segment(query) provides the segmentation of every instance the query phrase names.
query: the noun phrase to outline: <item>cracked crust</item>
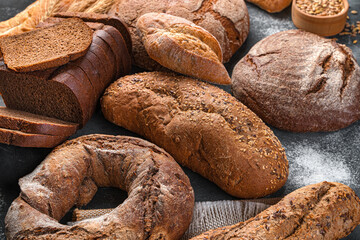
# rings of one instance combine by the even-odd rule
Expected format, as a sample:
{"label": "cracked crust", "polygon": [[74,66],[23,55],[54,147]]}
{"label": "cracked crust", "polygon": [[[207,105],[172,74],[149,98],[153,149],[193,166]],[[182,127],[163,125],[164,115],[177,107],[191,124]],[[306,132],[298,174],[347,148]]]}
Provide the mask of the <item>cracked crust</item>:
{"label": "cracked crust", "polygon": [[[69,141],[58,147],[30,174],[19,180],[21,191],[20,196],[14,201],[9,209],[5,221],[7,239],[170,239],[178,239],[186,230],[191,220],[194,198],[193,192],[189,180],[180,167],[168,153],[153,144],[137,138],[94,134],[82,137]],[[74,226],[63,225],[57,222],[75,205],[85,205],[90,201],[96,192],[98,187],[116,187],[128,192],[128,198],[113,211],[100,217],[89,220],[80,221]]]}
{"label": "cracked crust", "polygon": [[287,195],[278,203],[270,207],[247,221],[238,223],[234,225],[211,230],[193,238],[191,240],[204,239],[220,239],[224,240],[231,239],[316,239],[322,239],[327,240],[336,239],[340,239],[350,234],[360,222],[360,200],[353,190],[349,187],[340,183],[322,182],[301,188]]}
{"label": "cracked crust", "polygon": [[229,94],[222,90],[204,82],[172,73],[148,72],[123,77],[111,85],[105,92],[101,100],[102,111],[106,119],[116,124],[141,135],[165,149],[182,165],[191,169],[212,181],[228,193],[241,198],[252,198],[264,196],[277,191],[286,181],[288,174],[288,162],[281,144],[268,127],[253,113]]}
{"label": "cracked crust", "polygon": [[139,31],[146,50],[150,57],[162,65],[176,72],[219,84],[230,84],[231,80],[226,69],[222,63],[222,53],[221,48],[216,38],[207,31],[186,19],[163,13],[148,13],[141,16],[137,21],[136,26]]}
{"label": "cracked crust", "polygon": [[271,13],[280,12],[290,5],[292,1],[293,0],[245,0],[252,3],[256,5],[266,11]]}
{"label": "cracked crust", "polygon": [[232,89],[234,96],[245,104],[267,123],[280,129],[297,132],[334,131],[343,128],[360,119],[360,72],[359,67],[350,49],[329,39],[322,38],[316,35],[299,30],[289,30],[269,36],[256,44],[242,60],[235,66],[232,77]]}
{"label": "cracked crust", "polygon": [[243,0],[197,0],[193,1],[177,0],[156,1],[152,0],[121,0],[110,9],[109,14],[115,14],[125,22],[129,28],[133,42],[133,47],[134,63],[139,66],[151,70],[158,70],[162,67],[149,57],[141,40],[140,35],[136,29],[136,21],[143,14],[151,12],[165,13],[184,18],[191,21],[210,32],[219,42],[221,46],[223,54],[223,61],[228,62],[233,54],[238,50],[248,36],[249,30],[249,17],[246,5]]}

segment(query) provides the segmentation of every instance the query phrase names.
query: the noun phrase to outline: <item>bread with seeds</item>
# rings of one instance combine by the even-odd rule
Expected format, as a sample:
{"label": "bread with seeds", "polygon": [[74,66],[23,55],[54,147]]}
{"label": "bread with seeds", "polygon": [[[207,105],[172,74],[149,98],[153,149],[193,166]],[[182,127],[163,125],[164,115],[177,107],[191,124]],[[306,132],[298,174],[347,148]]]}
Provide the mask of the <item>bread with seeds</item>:
{"label": "bread with seeds", "polygon": [[145,137],[171,154],[178,163],[193,170],[212,181],[229,194],[242,198],[252,198],[261,197],[275,192],[285,184],[288,174],[288,163],[284,150],[279,141],[270,129],[252,112],[228,93],[212,85],[195,79],[172,73],[154,72],[146,72],[120,78],[105,91],[101,101],[102,111],[107,120]]}
{"label": "bread with seeds", "polygon": [[205,232],[191,239],[191,240],[214,239],[221,239],[223,240],[234,239],[313,239],[334,240],[343,238],[350,234],[360,222],[360,202],[359,198],[351,188],[341,183],[329,182],[322,182],[303,187],[287,195],[278,203],[272,206],[260,213],[256,216],[244,222],[240,222],[234,225],[223,227]]}

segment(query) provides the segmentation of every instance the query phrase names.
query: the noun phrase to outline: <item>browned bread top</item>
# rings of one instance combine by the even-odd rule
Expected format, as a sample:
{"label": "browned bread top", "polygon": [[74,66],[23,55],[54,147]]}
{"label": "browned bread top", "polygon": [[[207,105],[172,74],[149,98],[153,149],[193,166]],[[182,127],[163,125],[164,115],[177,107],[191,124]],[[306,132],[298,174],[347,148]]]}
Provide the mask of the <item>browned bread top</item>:
{"label": "browned bread top", "polygon": [[163,66],[180,73],[195,77],[220,84],[230,84],[231,81],[226,69],[222,64],[222,53],[221,48],[216,38],[207,31],[186,19],[163,13],[148,13],[141,16],[138,20],[136,26],[140,33],[146,50],[150,57],[159,63]]}
{"label": "browned bread top", "polygon": [[[38,167],[30,174],[18,180],[21,190],[20,195],[11,205],[5,219],[6,236],[8,240],[19,239],[134,239],[140,240],[151,239],[179,239],[186,230],[190,224],[194,205],[194,194],[189,179],[172,157],[162,149],[151,143],[141,139],[129,137],[94,134],[73,139],[54,149]],[[58,222],[73,205],[80,206],[88,204],[97,191],[98,187],[116,187],[128,192],[128,198],[110,213],[91,220],[80,221],[74,226],[63,225]]]}
{"label": "browned bread top", "polygon": [[207,83],[192,78],[170,73],[152,72],[124,76],[112,84],[105,92],[101,100],[102,111],[108,120],[131,131],[138,133],[166,150],[181,164],[204,176],[215,183],[228,193],[241,198],[249,198],[260,197],[275,192],[285,184],[288,174],[288,163],[284,150],[279,141],[270,129],[252,112],[228,93]]}
{"label": "browned bread top", "polygon": [[246,5],[243,0],[214,0],[210,1],[204,0],[166,0],[162,1],[154,0],[124,0],[115,2],[108,14],[115,14],[127,24],[129,28],[133,42],[133,49],[134,63],[139,66],[151,70],[159,69],[160,65],[149,57],[146,51],[139,35],[135,27],[137,19],[144,14],[151,12],[165,13],[184,18],[202,27],[214,35],[219,42],[222,49],[224,62],[228,62],[233,54],[238,50],[248,36],[249,30],[249,17]]}
{"label": "browned bread top", "polygon": [[360,222],[360,202],[359,198],[351,188],[341,183],[325,182],[321,182],[303,187],[287,195],[278,203],[270,207],[247,221],[238,223],[234,225],[211,230],[193,238],[191,240],[214,239],[220,239],[224,240],[237,239],[318,239],[331,240],[340,239],[351,233]]}
{"label": "browned bread top", "polygon": [[252,47],[248,54],[235,65],[232,77],[233,84],[232,89],[234,95],[267,123],[281,129],[298,132],[317,131],[333,131],[343,128],[360,119],[360,69],[349,48],[332,40],[323,38],[317,35],[300,30],[288,30],[270,36],[262,40]]}
{"label": "browned bread top", "polygon": [[63,121],[53,118],[33,114],[26,112],[15,110],[4,107],[0,107],[0,127],[13,130],[17,130],[25,133],[29,133],[50,135],[69,136],[75,133],[78,127],[78,124]]}
{"label": "browned bread top", "polygon": [[249,2],[250,2],[267,11],[268,12],[272,13],[279,12],[283,10],[291,4],[292,0],[245,0]]}
{"label": "browned bread top", "polygon": [[52,26],[17,35],[5,37],[0,39],[0,47],[4,57],[5,64],[12,70],[20,72],[26,72],[46,69],[63,65],[84,55],[91,44],[92,36],[93,32],[82,20],[74,18],[62,21]]}

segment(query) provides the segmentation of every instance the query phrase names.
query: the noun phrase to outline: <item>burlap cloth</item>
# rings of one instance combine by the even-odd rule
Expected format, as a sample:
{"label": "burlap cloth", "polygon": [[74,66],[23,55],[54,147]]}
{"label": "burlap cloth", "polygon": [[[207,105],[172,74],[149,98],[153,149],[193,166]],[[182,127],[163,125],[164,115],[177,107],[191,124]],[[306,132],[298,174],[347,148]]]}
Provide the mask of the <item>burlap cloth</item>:
{"label": "burlap cloth", "polygon": [[[247,200],[221,201],[205,202],[196,202],[194,208],[193,219],[187,231],[181,239],[182,240],[187,240],[208,230],[234,224],[248,219],[254,216],[280,200],[279,198],[273,198],[271,199]],[[112,209],[76,210],[73,213],[73,222],[69,223],[71,225],[78,221],[85,219],[96,217],[111,211]]]}

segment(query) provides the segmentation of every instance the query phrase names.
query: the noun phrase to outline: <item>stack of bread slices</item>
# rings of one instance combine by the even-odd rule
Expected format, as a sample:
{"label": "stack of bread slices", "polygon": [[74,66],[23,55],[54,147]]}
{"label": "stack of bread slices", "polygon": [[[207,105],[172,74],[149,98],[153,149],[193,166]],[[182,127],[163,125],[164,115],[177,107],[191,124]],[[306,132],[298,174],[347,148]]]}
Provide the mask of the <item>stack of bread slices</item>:
{"label": "stack of bread slices", "polygon": [[57,16],[47,19],[33,31],[0,39],[0,46],[2,57],[0,64],[0,92],[7,108],[0,108],[0,142],[23,147],[40,147],[51,148],[64,141],[79,128],[83,127],[93,114],[99,98],[105,89],[113,80],[130,72],[131,68],[131,43],[130,36],[126,27],[118,18],[99,14],[71,13],[63,14],[59,13]]}

